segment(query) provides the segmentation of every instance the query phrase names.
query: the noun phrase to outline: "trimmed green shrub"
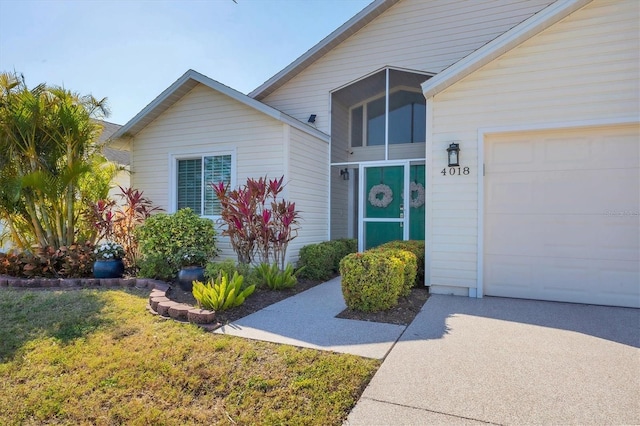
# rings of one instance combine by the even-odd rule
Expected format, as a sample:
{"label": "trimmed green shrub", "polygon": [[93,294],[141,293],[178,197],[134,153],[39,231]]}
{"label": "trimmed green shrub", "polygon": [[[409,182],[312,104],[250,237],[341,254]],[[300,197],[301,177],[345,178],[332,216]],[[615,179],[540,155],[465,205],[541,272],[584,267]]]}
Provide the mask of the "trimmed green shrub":
{"label": "trimmed green shrub", "polygon": [[152,254],[154,253],[146,255],[139,263],[140,269],[138,273],[138,277],[157,279],[165,281],[170,281],[175,279],[178,269],[167,260],[167,258],[160,254]]}
{"label": "trimmed green shrub", "polygon": [[356,253],[358,250],[358,244],[356,239],[348,239],[344,238],[346,239],[341,239],[329,241],[329,244],[333,245],[334,249],[334,266],[333,268],[335,272],[339,272],[340,262],[343,258],[352,253]]}
{"label": "trimmed green shrub", "polygon": [[415,254],[407,250],[396,249],[380,246],[368,251],[373,252],[377,252],[389,257],[396,258],[402,262],[404,269],[403,273],[404,279],[402,288],[399,295],[403,297],[407,296],[411,293],[411,289],[415,286],[417,271],[417,259]]}
{"label": "trimmed green shrub", "polygon": [[174,271],[172,278],[176,275],[181,264],[180,254],[186,251],[193,252],[198,251],[204,253],[207,258],[212,258],[217,254],[216,239],[216,233],[213,222],[209,219],[200,217],[189,208],[184,208],[173,214],[160,213],[148,218],[143,225],[136,228],[136,235],[139,240],[139,246],[142,254],[143,260],[148,257],[157,255],[164,259]]}
{"label": "trimmed green shrub", "polygon": [[363,253],[356,253],[348,255],[340,262],[340,272],[342,276],[342,292],[347,306],[351,309],[369,312],[389,309],[396,305],[404,282],[404,264],[396,257],[390,257],[380,252],[367,251]]}
{"label": "trimmed green shrub", "polygon": [[381,245],[377,248],[388,248],[406,250],[412,252],[417,257],[417,272],[414,286],[419,286],[424,285],[425,279],[425,273],[424,269],[425,263],[425,242],[421,240],[409,240],[407,241],[392,241]]}
{"label": "trimmed green shrub", "polygon": [[326,280],[330,278],[334,272],[334,268],[336,255],[334,247],[326,242],[313,244],[302,247],[299,253],[298,267],[305,269],[301,272],[301,276],[313,280]]}
{"label": "trimmed green shrub", "polygon": [[357,252],[357,240],[353,239],[338,239],[340,240],[327,241],[302,247],[299,254],[300,257],[298,263],[298,268],[304,268],[300,275],[302,277],[314,280],[326,280],[330,278],[339,271],[339,265],[342,258],[349,254]]}
{"label": "trimmed green shrub", "polygon": [[192,292],[199,306],[206,309],[221,311],[234,307],[239,306],[244,303],[245,299],[253,293],[255,289],[254,285],[248,287],[243,290],[242,287],[244,278],[235,271],[231,279],[223,270],[215,280],[209,280],[206,284],[194,280]]}

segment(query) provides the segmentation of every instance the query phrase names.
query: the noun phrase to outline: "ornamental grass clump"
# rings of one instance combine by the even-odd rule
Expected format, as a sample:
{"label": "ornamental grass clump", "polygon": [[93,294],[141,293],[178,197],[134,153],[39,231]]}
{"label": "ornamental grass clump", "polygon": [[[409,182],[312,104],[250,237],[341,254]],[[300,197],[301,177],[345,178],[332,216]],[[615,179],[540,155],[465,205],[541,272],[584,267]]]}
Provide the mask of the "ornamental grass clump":
{"label": "ornamental grass clump", "polygon": [[300,270],[295,271],[292,264],[288,264],[284,270],[280,270],[277,264],[270,265],[266,263],[263,263],[255,268],[259,277],[261,278],[262,282],[266,284],[271,290],[280,290],[292,288],[298,283],[296,275]]}
{"label": "ornamental grass clump", "polygon": [[242,289],[243,281],[243,277],[235,272],[230,280],[226,272],[222,271],[218,277],[214,280],[209,280],[206,284],[199,281],[194,281],[192,292],[200,308],[221,311],[241,305],[255,290],[255,284]]}
{"label": "ornamental grass clump", "polygon": [[396,257],[389,257],[384,253],[372,251],[350,254],[340,262],[340,272],[342,276],[342,291],[347,307],[351,309],[367,312],[372,312],[389,309],[397,305],[399,296],[405,281],[404,271],[405,267],[402,261]]}

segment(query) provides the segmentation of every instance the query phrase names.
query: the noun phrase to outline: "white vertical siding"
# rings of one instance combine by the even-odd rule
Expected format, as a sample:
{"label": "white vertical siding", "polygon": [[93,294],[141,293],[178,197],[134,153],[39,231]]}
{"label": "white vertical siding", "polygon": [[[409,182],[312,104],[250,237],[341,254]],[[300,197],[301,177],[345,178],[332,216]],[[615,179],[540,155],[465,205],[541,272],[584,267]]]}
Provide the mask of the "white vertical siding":
{"label": "white vertical siding", "polygon": [[551,3],[551,0],[478,0],[461,2],[448,0],[402,0],[266,98],[264,102],[303,121],[311,114],[318,114],[319,130],[329,133],[329,92],[376,70],[388,65],[437,73],[529,17]]}
{"label": "white vertical siding", "polygon": [[[640,113],[639,77],[640,71],[639,19],[640,5],[636,0],[597,0],[583,8],[457,83],[435,97],[433,103],[433,137],[432,152],[427,153],[433,165],[430,171],[431,187],[431,223],[432,227],[430,284],[434,286],[475,288],[477,283],[478,193],[478,141],[478,129],[523,125],[551,126],[556,123],[626,117],[638,117]],[[439,173],[446,164],[446,148],[453,139],[461,142],[461,165],[470,167],[471,173],[466,176],[444,176]]]}
{"label": "white vertical siding", "polygon": [[328,240],[328,220],[329,180],[328,172],[329,144],[295,128],[289,128],[289,175],[284,177],[287,182],[287,198],[291,201],[296,203],[296,207],[301,213],[301,226],[298,237],[291,242],[288,249],[288,259],[292,262],[297,261],[299,249],[305,245]]}
{"label": "white vertical siding", "polygon": [[[186,95],[138,134],[133,142],[132,169],[132,185],[142,190],[157,205],[169,212],[174,211],[174,206],[170,206],[170,186],[172,182],[169,169],[169,156],[173,154],[235,149],[236,155],[236,173],[235,180],[237,184],[245,182],[247,177],[280,176],[284,168],[283,153],[283,127],[282,123],[207,87],[199,84]],[[220,239],[220,246],[223,251],[221,257],[234,257],[226,239]]]}

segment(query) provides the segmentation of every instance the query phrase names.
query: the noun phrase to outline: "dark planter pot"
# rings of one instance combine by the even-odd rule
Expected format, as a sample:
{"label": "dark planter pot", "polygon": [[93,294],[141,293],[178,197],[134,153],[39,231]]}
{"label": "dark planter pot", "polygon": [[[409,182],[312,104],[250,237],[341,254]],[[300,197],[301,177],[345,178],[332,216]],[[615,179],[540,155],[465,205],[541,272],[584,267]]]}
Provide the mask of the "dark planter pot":
{"label": "dark planter pot", "polygon": [[181,269],[178,274],[178,281],[179,285],[182,290],[192,292],[193,282],[195,280],[203,282],[204,280],[204,268],[199,266],[188,266]]}
{"label": "dark planter pot", "polygon": [[93,274],[95,278],[121,278],[124,273],[124,265],[122,259],[112,259],[108,260],[96,260],[94,264],[93,270]]}

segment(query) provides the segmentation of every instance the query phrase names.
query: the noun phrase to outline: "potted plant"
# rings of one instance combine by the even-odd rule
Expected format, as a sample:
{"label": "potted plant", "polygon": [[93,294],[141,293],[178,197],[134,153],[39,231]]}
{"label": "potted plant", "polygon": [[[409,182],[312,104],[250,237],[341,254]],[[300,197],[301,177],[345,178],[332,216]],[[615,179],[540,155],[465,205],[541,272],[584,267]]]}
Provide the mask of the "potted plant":
{"label": "potted plant", "polygon": [[97,246],[94,250],[96,257],[96,261],[94,262],[93,273],[95,278],[121,278],[124,272],[124,264],[122,260],[126,253],[120,244],[113,242],[106,242]]}
{"label": "potted plant", "polygon": [[180,268],[178,275],[178,282],[182,290],[191,292],[192,290],[193,281],[204,281],[204,267],[208,260],[208,258],[205,252],[200,250],[186,249],[178,252],[177,257],[177,263],[179,264]]}

